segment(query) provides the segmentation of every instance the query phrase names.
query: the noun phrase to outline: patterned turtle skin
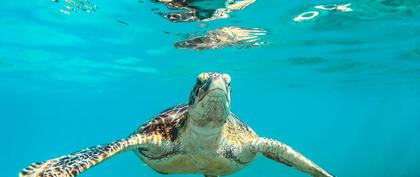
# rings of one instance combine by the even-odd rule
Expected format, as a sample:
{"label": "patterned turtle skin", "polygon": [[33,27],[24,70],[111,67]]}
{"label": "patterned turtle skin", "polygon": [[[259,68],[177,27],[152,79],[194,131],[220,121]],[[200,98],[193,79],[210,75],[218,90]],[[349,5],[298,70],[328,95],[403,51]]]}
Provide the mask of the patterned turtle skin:
{"label": "patterned turtle skin", "polygon": [[276,140],[260,137],[248,126],[230,111],[230,76],[222,73],[201,73],[190,95],[188,103],[175,106],[164,111],[154,118],[141,126],[126,138],[121,139],[111,143],[95,146],[60,157],[38,163],[34,163],[19,173],[19,177],[73,177],[113,156],[126,151],[132,151],[149,166],[161,174],[201,174],[207,177],[227,176],[245,167],[260,154],[276,161],[295,168],[315,177],[333,177],[331,175],[290,147]]}

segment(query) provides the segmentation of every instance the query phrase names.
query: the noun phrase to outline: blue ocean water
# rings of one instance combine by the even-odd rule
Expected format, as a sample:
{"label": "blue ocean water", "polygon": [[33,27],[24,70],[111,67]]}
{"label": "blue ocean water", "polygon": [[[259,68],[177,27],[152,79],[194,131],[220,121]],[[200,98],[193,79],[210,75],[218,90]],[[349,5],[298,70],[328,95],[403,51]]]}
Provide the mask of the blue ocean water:
{"label": "blue ocean water", "polygon": [[[148,1],[123,0],[117,1],[60,1],[21,1],[3,0],[0,6],[0,107],[1,162],[2,176],[16,176],[21,169],[34,162],[50,159],[81,149],[125,137],[141,124],[166,108],[186,101],[198,74],[202,72],[212,71],[229,73],[232,78],[232,111],[238,115],[260,135],[277,139],[293,147],[328,171],[340,177],[370,176],[393,177],[419,177],[420,140],[420,1],[416,0],[292,1],[259,0],[242,9],[228,12],[229,17],[211,20],[204,19],[187,22],[174,22],[161,15],[170,12],[164,4]],[[146,176],[162,176],[148,167],[130,151],[117,156],[79,175],[84,177],[105,176],[125,177]],[[220,45],[201,49],[176,46],[180,42],[195,38],[226,27],[243,29],[245,40],[229,39]],[[307,175],[261,156],[249,166],[231,176],[303,176]],[[293,21],[300,13],[316,11],[318,15],[309,20]],[[349,3],[348,9],[341,10],[335,7]],[[331,10],[315,8],[319,5],[337,9]],[[246,31],[255,31],[248,37]],[[171,175],[176,176],[199,176],[195,175]],[[224,6],[219,1],[215,6]]]}

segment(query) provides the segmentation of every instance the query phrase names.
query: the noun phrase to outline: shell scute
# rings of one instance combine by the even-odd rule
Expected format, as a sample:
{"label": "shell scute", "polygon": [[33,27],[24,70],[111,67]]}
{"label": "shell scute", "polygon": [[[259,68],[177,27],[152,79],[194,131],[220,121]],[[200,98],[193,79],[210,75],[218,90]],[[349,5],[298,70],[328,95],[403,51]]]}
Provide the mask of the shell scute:
{"label": "shell scute", "polygon": [[187,115],[188,109],[188,105],[186,104],[182,104],[174,107],[169,108],[160,113],[160,114],[144,124],[137,129],[136,133],[139,133],[147,135],[159,135],[163,138],[165,139],[169,139],[170,141],[174,141],[178,136],[179,129],[184,125]]}

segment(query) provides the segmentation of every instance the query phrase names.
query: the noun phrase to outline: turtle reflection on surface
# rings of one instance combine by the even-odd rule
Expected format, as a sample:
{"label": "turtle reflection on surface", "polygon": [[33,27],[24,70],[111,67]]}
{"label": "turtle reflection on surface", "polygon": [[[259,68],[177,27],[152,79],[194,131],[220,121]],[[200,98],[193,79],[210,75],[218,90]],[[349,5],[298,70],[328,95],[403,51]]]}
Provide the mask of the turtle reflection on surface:
{"label": "turtle reflection on surface", "polygon": [[263,42],[258,42],[261,38],[259,37],[267,34],[265,30],[257,28],[245,28],[235,27],[225,27],[209,31],[204,35],[191,38],[184,41],[178,42],[175,45],[176,48],[189,49],[199,50],[210,49],[214,49],[226,47],[231,46],[236,46],[240,45],[245,48],[254,46],[258,46],[265,43]]}
{"label": "turtle reflection on surface", "polygon": [[165,18],[166,18],[173,22],[188,22],[205,21],[209,21],[224,18],[228,18],[230,12],[243,9],[249,5],[255,2],[257,0],[227,0],[223,1],[205,0],[152,0],[153,2],[166,4],[167,7],[172,10],[181,10],[181,12],[172,12],[166,13],[160,12],[159,14]]}

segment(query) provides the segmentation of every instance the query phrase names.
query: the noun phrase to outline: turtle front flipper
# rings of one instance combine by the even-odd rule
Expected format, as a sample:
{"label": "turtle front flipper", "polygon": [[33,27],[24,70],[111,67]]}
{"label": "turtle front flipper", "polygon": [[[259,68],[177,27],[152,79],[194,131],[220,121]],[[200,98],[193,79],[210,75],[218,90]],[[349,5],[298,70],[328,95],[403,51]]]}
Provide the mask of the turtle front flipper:
{"label": "turtle front flipper", "polygon": [[134,148],[139,147],[143,144],[147,144],[148,142],[153,141],[150,137],[143,136],[143,135],[136,134],[127,138],[116,141],[108,144],[100,145],[92,147],[63,156],[49,160],[39,163],[34,163],[28,167],[24,168],[19,174],[20,177],[72,177],[76,176],[82,172],[106,160],[115,155],[125,151],[130,150]]}
{"label": "turtle front flipper", "polygon": [[301,171],[309,174],[315,177],[334,177],[330,174],[305,157],[304,156],[287,145],[275,140],[264,138],[260,138],[251,143],[251,148],[256,152],[258,152],[271,159],[282,163],[289,166],[293,167]]}

